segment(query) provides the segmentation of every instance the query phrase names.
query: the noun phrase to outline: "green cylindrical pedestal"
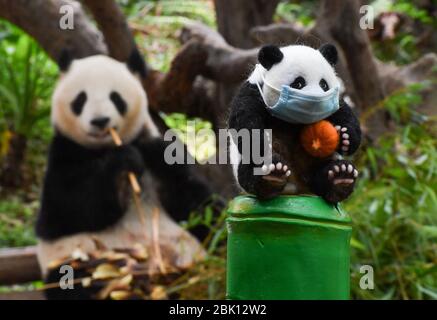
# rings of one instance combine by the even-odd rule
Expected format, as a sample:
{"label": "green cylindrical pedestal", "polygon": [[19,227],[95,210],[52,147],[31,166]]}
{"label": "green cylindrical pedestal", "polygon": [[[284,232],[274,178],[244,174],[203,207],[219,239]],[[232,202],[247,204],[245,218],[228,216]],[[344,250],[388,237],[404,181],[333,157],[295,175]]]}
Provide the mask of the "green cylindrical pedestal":
{"label": "green cylindrical pedestal", "polygon": [[349,299],[349,281],[351,222],[349,216],[340,209],[328,204],[321,198],[309,196],[282,196],[266,201],[260,201],[250,196],[240,196],[233,200],[228,211],[227,225],[228,230],[227,287],[227,298],[232,299]]}

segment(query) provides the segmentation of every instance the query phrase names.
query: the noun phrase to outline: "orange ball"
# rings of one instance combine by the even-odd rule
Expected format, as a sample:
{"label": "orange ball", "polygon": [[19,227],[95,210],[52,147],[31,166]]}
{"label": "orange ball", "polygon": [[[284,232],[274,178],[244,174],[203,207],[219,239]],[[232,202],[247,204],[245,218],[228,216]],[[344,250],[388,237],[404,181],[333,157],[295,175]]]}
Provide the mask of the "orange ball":
{"label": "orange ball", "polygon": [[306,152],[315,157],[322,158],[328,157],[333,154],[336,150],[338,146],[339,142],[339,134],[335,128],[330,122],[325,120],[320,121],[315,123],[304,127],[301,133],[300,139],[301,143],[304,148]]}

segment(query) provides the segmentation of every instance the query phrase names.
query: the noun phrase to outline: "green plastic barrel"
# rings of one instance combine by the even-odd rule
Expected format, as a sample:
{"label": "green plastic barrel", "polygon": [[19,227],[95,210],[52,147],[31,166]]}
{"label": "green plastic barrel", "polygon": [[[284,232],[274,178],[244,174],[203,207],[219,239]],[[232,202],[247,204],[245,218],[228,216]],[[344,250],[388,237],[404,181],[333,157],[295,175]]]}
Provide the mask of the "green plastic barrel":
{"label": "green plastic barrel", "polygon": [[321,198],[313,196],[282,196],[266,201],[261,201],[251,196],[239,196],[232,201],[228,210],[227,225],[228,230],[227,263],[227,299],[349,299],[350,271],[350,239],[352,231],[350,217],[339,208],[328,204]]}

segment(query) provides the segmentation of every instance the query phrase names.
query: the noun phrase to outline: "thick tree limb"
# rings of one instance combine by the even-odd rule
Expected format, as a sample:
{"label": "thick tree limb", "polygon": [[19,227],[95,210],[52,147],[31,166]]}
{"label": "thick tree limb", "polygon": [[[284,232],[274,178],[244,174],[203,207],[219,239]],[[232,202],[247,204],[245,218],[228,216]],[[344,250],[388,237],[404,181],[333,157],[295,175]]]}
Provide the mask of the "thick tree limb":
{"label": "thick tree limb", "polygon": [[25,248],[4,249],[0,249],[0,285],[8,285],[33,281],[42,279],[36,254],[36,247],[23,247]]}
{"label": "thick tree limb", "polygon": [[[66,48],[70,48],[74,51],[74,55],[79,58],[101,53],[107,53],[107,48],[100,33],[87,18],[80,5],[77,1],[57,0],[34,0],[30,1],[26,0],[0,0],[0,18],[6,19],[20,27],[36,39],[49,55],[55,60],[59,57],[60,51]],[[62,30],[59,25],[60,17],[61,19],[60,8],[64,5],[70,5],[74,6],[74,30]]]}
{"label": "thick tree limb", "polygon": [[43,292],[41,291],[19,291],[21,292],[1,293],[0,294],[0,300],[46,300],[46,299]]}
{"label": "thick tree limb", "polygon": [[347,62],[347,66],[358,97],[357,104],[363,109],[374,106],[384,98],[384,91],[379,76],[371,46],[367,33],[359,27],[360,18],[359,9],[360,4],[358,0],[343,1],[341,0],[324,0],[322,3],[321,14],[317,22],[320,29],[325,29],[329,30],[334,39],[341,45]]}
{"label": "thick tree limb", "polygon": [[214,116],[213,111],[213,103],[209,98],[206,88],[200,83],[196,84],[196,78],[204,72],[202,70],[205,64],[206,54],[203,47],[197,42],[192,41],[185,44],[172,62],[169,72],[161,76],[155,84],[157,89],[155,97],[156,106],[159,111],[168,112],[184,112],[192,116],[197,116],[213,120]]}
{"label": "thick tree limb", "polygon": [[286,45],[301,42],[308,33],[308,29],[296,23],[275,23],[273,24],[256,26],[250,30],[250,36],[259,44],[267,44]]}
{"label": "thick tree limb", "polygon": [[229,44],[238,48],[253,48],[253,41],[248,37],[250,29],[259,25],[266,25],[271,23],[276,7],[280,0],[240,0],[236,1],[224,0],[215,0],[216,13],[217,19],[218,29],[220,33]]}
{"label": "thick tree limb", "polygon": [[136,46],[130,29],[123,13],[115,1],[111,0],[81,0],[91,12],[104,36],[106,44],[107,44],[110,56],[120,61],[126,61],[132,51]]}
{"label": "thick tree limb", "polygon": [[258,49],[246,50],[238,49],[229,45],[219,33],[212,29],[200,23],[193,23],[183,27],[180,38],[182,43],[186,43],[191,40],[193,45],[199,44],[206,55],[205,63],[200,73],[207,78],[219,82],[237,83],[244,80],[251,68],[256,62],[256,56]]}

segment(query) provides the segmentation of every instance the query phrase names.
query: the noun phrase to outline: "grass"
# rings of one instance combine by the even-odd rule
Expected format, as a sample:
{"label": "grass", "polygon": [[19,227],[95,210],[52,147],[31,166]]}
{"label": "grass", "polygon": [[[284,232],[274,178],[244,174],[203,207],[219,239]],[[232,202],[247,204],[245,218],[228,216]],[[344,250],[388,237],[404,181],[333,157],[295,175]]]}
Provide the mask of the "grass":
{"label": "grass", "polygon": [[[345,207],[352,217],[354,226],[352,246],[352,292],[354,298],[365,299],[428,299],[437,297],[437,209],[437,166],[436,137],[432,130],[435,123],[418,125],[407,125],[381,138],[376,146],[365,148],[358,164],[362,175],[353,197],[345,203]],[[375,290],[360,290],[359,281],[362,276],[359,272],[361,265],[370,265],[374,268]]]}

